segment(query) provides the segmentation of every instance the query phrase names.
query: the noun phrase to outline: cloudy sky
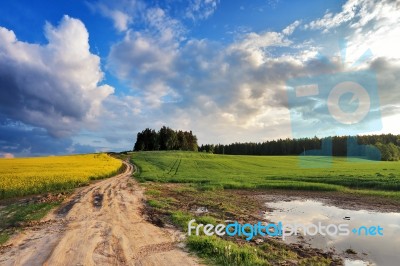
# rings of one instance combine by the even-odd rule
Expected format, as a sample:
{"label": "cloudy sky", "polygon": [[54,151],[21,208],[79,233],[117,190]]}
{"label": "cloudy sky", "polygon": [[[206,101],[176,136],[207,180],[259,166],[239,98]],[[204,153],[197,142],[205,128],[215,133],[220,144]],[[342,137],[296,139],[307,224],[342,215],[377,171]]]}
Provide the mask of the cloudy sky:
{"label": "cloudy sky", "polygon": [[390,0],[306,1],[272,0],[239,1],[215,0],[94,0],[80,1],[5,0],[0,3],[0,157],[45,155],[131,149],[138,131],[148,127],[157,129],[164,125],[177,129],[193,130],[201,143],[224,143],[267,140],[286,137],[323,136],[334,134],[364,134],[380,132],[399,133],[400,85],[400,2]]}

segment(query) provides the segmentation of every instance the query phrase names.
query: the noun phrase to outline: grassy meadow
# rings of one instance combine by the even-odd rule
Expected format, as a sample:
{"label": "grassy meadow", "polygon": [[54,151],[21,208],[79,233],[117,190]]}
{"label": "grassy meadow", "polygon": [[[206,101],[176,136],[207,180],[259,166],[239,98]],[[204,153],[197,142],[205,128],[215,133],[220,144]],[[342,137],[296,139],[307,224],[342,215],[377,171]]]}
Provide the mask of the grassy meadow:
{"label": "grassy meadow", "polygon": [[[253,156],[217,155],[205,153],[185,152],[163,152],[136,152],[131,154],[131,160],[135,163],[139,170],[135,175],[145,189],[147,214],[154,223],[161,226],[171,223],[186,233],[189,220],[195,219],[196,223],[209,224],[223,223],[227,220],[238,221],[245,223],[257,223],[260,219],[260,211],[265,204],[264,200],[251,197],[252,191],[236,190],[237,189],[257,188],[262,189],[274,188],[330,191],[361,191],[365,193],[389,193],[395,195],[395,191],[372,190],[371,186],[361,190],[357,190],[349,181],[363,183],[368,180],[385,185],[384,179],[393,179],[392,175],[400,168],[400,163],[371,163],[367,161],[349,162],[342,158],[335,159],[331,168],[304,169],[298,166],[298,157],[292,156]],[[215,265],[285,265],[289,261],[294,265],[340,265],[341,260],[329,254],[321,254],[311,248],[288,245],[277,239],[260,237],[257,241],[245,241],[243,237],[227,237],[207,236],[202,235],[190,235],[186,240],[188,248],[202,258],[206,264]],[[309,160],[319,160],[325,165],[330,158],[319,157],[310,157]],[[205,207],[208,211],[204,213],[197,213],[198,207]],[[376,171],[381,171],[388,176],[376,176]]]}
{"label": "grassy meadow", "polygon": [[[131,153],[131,160],[138,168],[135,178],[139,180],[146,189],[145,193],[147,202],[146,207],[148,215],[154,223],[160,225],[172,223],[186,233],[188,221],[195,218],[197,223],[210,224],[231,220],[252,223],[259,221],[260,210],[265,204],[264,200],[251,197],[253,192],[244,189],[283,189],[329,191],[341,193],[356,193],[355,197],[363,195],[390,197],[395,202],[400,201],[400,162],[371,161],[360,159],[335,158],[312,156],[254,156],[220,155],[198,152],[153,151]],[[202,258],[206,264],[215,265],[285,265],[289,262],[294,265],[342,265],[343,261],[339,258],[327,253],[322,254],[311,247],[289,245],[277,239],[260,237],[257,242],[247,241],[240,237],[222,237],[199,235],[191,235],[186,240],[188,248]],[[198,207],[206,207],[208,211],[204,213],[197,213]],[[318,168],[305,168],[305,166],[318,166]]]}
{"label": "grassy meadow", "polygon": [[88,154],[86,155],[60,156],[28,158],[0,159],[0,199],[54,191],[59,191],[76,187],[86,184],[91,180],[108,177],[118,172],[122,165],[121,161],[104,154]]}
{"label": "grassy meadow", "polygon": [[[387,196],[400,198],[400,170],[400,162],[369,161],[361,159],[348,161],[347,158],[334,157],[332,161],[329,157],[308,156],[301,158],[303,165],[299,165],[299,156],[252,156],[218,155],[205,153],[183,152],[161,152],[133,152],[131,159],[139,168],[140,172],[136,177],[142,181],[149,181],[179,183],[193,183],[205,189],[232,188],[265,188],[288,189],[334,191],[353,192],[363,194]],[[325,167],[313,168],[300,167],[308,163],[311,164],[316,162]]]}

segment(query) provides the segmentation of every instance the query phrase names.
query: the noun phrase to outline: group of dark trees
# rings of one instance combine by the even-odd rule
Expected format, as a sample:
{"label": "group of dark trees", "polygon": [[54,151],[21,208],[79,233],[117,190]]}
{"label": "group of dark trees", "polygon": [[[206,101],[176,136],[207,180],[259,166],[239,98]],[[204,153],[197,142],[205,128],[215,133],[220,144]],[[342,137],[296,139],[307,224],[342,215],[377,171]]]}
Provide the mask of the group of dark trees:
{"label": "group of dark trees", "polygon": [[307,138],[291,139],[287,138],[263,142],[258,142],[234,143],[225,145],[221,144],[214,145],[210,144],[202,145],[198,148],[197,137],[190,131],[177,131],[165,126],[158,131],[147,128],[137,134],[137,140],[134,146],[134,151],[174,150],[197,151],[219,154],[244,155],[316,155],[339,156],[363,157],[374,160],[396,161],[400,160],[400,135],[387,134],[375,135],[353,136],[338,136],[322,138],[315,137],[311,138]]}
{"label": "group of dark trees", "polygon": [[365,157],[370,159],[377,160],[395,161],[400,159],[400,135],[386,134],[381,135],[351,136],[339,136],[324,138],[317,138],[281,139],[257,143],[252,142],[244,143],[236,143],[225,145],[217,145],[208,144],[200,146],[199,151],[221,154],[244,155],[297,155],[301,154],[306,155],[320,155],[343,156]]}
{"label": "group of dark trees", "polygon": [[192,131],[175,131],[168,127],[163,126],[158,132],[152,129],[147,128],[141,132],[138,133],[136,142],[134,146],[134,151],[143,151],[166,150],[177,150],[194,151],[198,151],[197,136],[193,135]]}

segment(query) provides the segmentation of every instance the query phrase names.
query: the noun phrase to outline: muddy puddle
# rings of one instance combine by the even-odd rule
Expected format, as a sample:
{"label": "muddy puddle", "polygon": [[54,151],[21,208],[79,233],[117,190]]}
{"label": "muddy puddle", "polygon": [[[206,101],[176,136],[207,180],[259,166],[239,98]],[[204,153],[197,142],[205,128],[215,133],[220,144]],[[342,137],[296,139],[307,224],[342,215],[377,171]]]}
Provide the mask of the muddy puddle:
{"label": "muddy puddle", "polygon": [[[269,202],[265,204],[274,210],[265,213],[266,219],[275,223],[305,225],[313,224],[317,226],[329,227],[329,233],[323,230],[319,232],[325,233],[325,236],[319,233],[313,236],[303,236],[304,231],[299,227],[299,236],[289,236],[285,237],[285,242],[292,243],[301,243],[312,247],[319,248],[327,252],[332,251],[344,258],[344,263],[349,266],[370,265],[399,265],[400,261],[400,213],[396,213],[392,212],[388,213],[363,210],[349,210],[335,206],[331,206],[319,201],[309,200],[294,200],[288,201]],[[335,226],[329,226],[332,225],[348,224],[341,227],[342,236],[335,234]],[[314,234],[315,226],[309,230]],[[347,226],[349,232],[344,232]]]}

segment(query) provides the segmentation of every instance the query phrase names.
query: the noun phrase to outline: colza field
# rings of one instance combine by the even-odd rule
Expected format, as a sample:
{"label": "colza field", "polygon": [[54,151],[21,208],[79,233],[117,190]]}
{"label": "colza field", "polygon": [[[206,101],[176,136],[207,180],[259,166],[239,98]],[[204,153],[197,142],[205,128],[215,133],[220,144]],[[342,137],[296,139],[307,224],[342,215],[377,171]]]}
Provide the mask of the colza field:
{"label": "colza field", "polygon": [[386,196],[400,198],[400,193],[396,191],[400,190],[400,162],[387,162],[364,160],[348,161],[347,158],[307,156],[301,158],[303,162],[308,163],[319,162],[320,168],[305,168],[299,165],[299,156],[248,156],[218,155],[203,153],[179,152],[140,152],[132,154],[132,160],[140,169],[138,180],[177,183],[193,183],[205,188],[263,188],[332,191],[350,192],[364,194]]}
{"label": "colza field", "polygon": [[91,180],[112,176],[122,167],[122,162],[105,154],[88,154],[86,155],[64,156],[32,158],[4,159],[0,159],[0,199],[39,193],[69,189],[86,184]]}

